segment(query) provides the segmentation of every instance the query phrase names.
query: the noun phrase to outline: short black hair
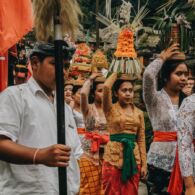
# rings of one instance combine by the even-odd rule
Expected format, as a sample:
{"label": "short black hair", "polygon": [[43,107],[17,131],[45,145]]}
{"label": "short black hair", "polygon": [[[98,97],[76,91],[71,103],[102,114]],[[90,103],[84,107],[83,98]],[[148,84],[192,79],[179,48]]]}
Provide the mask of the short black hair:
{"label": "short black hair", "polygon": [[[55,57],[55,48],[54,43],[47,43],[41,42],[37,42],[34,47],[30,54],[30,59],[31,61],[33,56],[37,56],[41,62],[47,57],[51,56]],[[69,46],[64,40],[63,42],[62,49],[63,53],[63,57],[64,59],[69,61],[70,60],[71,60],[73,53],[74,55],[75,49],[76,48],[69,47]]]}
{"label": "short black hair", "polygon": [[46,57],[47,57],[49,56],[39,53],[32,53],[34,54],[30,56],[30,61],[32,61],[35,56],[39,59],[40,62],[43,62]]}

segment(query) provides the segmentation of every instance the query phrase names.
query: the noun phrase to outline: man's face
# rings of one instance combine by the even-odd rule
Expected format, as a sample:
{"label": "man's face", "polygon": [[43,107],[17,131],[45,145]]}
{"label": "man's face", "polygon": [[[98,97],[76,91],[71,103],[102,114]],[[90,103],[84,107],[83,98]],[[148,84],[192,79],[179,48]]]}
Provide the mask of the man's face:
{"label": "man's face", "polygon": [[42,85],[48,89],[53,90],[55,89],[55,58],[53,57],[46,57],[42,62],[38,62],[37,66],[36,77],[38,78],[36,78]]}
{"label": "man's face", "polygon": [[[55,74],[55,58],[53,57],[46,57],[42,62],[38,61],[37,62],[34,66],[33,64],[33,75],[35,79],[42,87],[47,89],[50,90],[55,90],[56,85]],[[66,69],[68,68],[64,69],[64,77],[66,77],[68,69]]]}

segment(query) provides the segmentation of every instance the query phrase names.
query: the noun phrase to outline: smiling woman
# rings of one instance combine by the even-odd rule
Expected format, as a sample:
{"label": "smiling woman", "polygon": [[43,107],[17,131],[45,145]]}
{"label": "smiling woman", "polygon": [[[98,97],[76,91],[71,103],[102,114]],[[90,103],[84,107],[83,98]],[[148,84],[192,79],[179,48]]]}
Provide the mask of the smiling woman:
{"label": "smiling woman", "polygon": [[[188,72],[188,68],[184,61],[175,61],[171,60],[173,55],[177,54],[179,49],[178,44],[173,44],[172,46],[162,52],[158,58],[149,64],[144,73],[143,82],[143,93],[144,99],[146,106],[152,125],[154,133],[154,138],[149,150],[148,155],[149,173],[148,182],[151,186],[150,187],[150,193],[154,193],[161,194],[162,190],[166,189],[169,193],[178,194],[182,194],[182,180],[178,163],[177,142],[177,116],[179,108],[185,96],[181,91],[187,81]],[[157,85],[157,77],[160,80],[158,87]],[[170,178],[175,178],[173,182]]]}

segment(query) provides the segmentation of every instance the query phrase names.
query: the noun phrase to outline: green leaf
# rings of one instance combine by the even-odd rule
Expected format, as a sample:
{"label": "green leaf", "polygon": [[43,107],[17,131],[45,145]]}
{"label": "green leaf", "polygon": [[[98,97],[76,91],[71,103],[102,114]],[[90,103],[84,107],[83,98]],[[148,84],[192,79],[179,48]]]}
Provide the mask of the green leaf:
{"label": "green leaf", "polygon": [[160,21],[164,20],[163,19],[162,17],[158,16],[154,16],[146,18],[148,19]]}
{"label": "green leaf", "polygon": [[174,18],[176,14],[177,10],[178,12],[179,7],[176,7],[176,9],[175,7],[171,13],[171,18]]}

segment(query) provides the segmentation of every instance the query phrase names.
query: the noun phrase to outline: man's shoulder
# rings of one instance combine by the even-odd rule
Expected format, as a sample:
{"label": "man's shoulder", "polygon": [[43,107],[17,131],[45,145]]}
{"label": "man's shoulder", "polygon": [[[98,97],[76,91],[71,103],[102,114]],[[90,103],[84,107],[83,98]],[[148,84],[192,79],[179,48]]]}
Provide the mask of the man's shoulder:
{"label": "man's shoulder", "polygon": [[21,91],[27,88],[27,84],[22,84],[20,85],[10,86],[4,90],[1,94],[2,95],[7,96],[5,95],[9,96],[10,95],[14,97],[15,96],[19,95]]}

